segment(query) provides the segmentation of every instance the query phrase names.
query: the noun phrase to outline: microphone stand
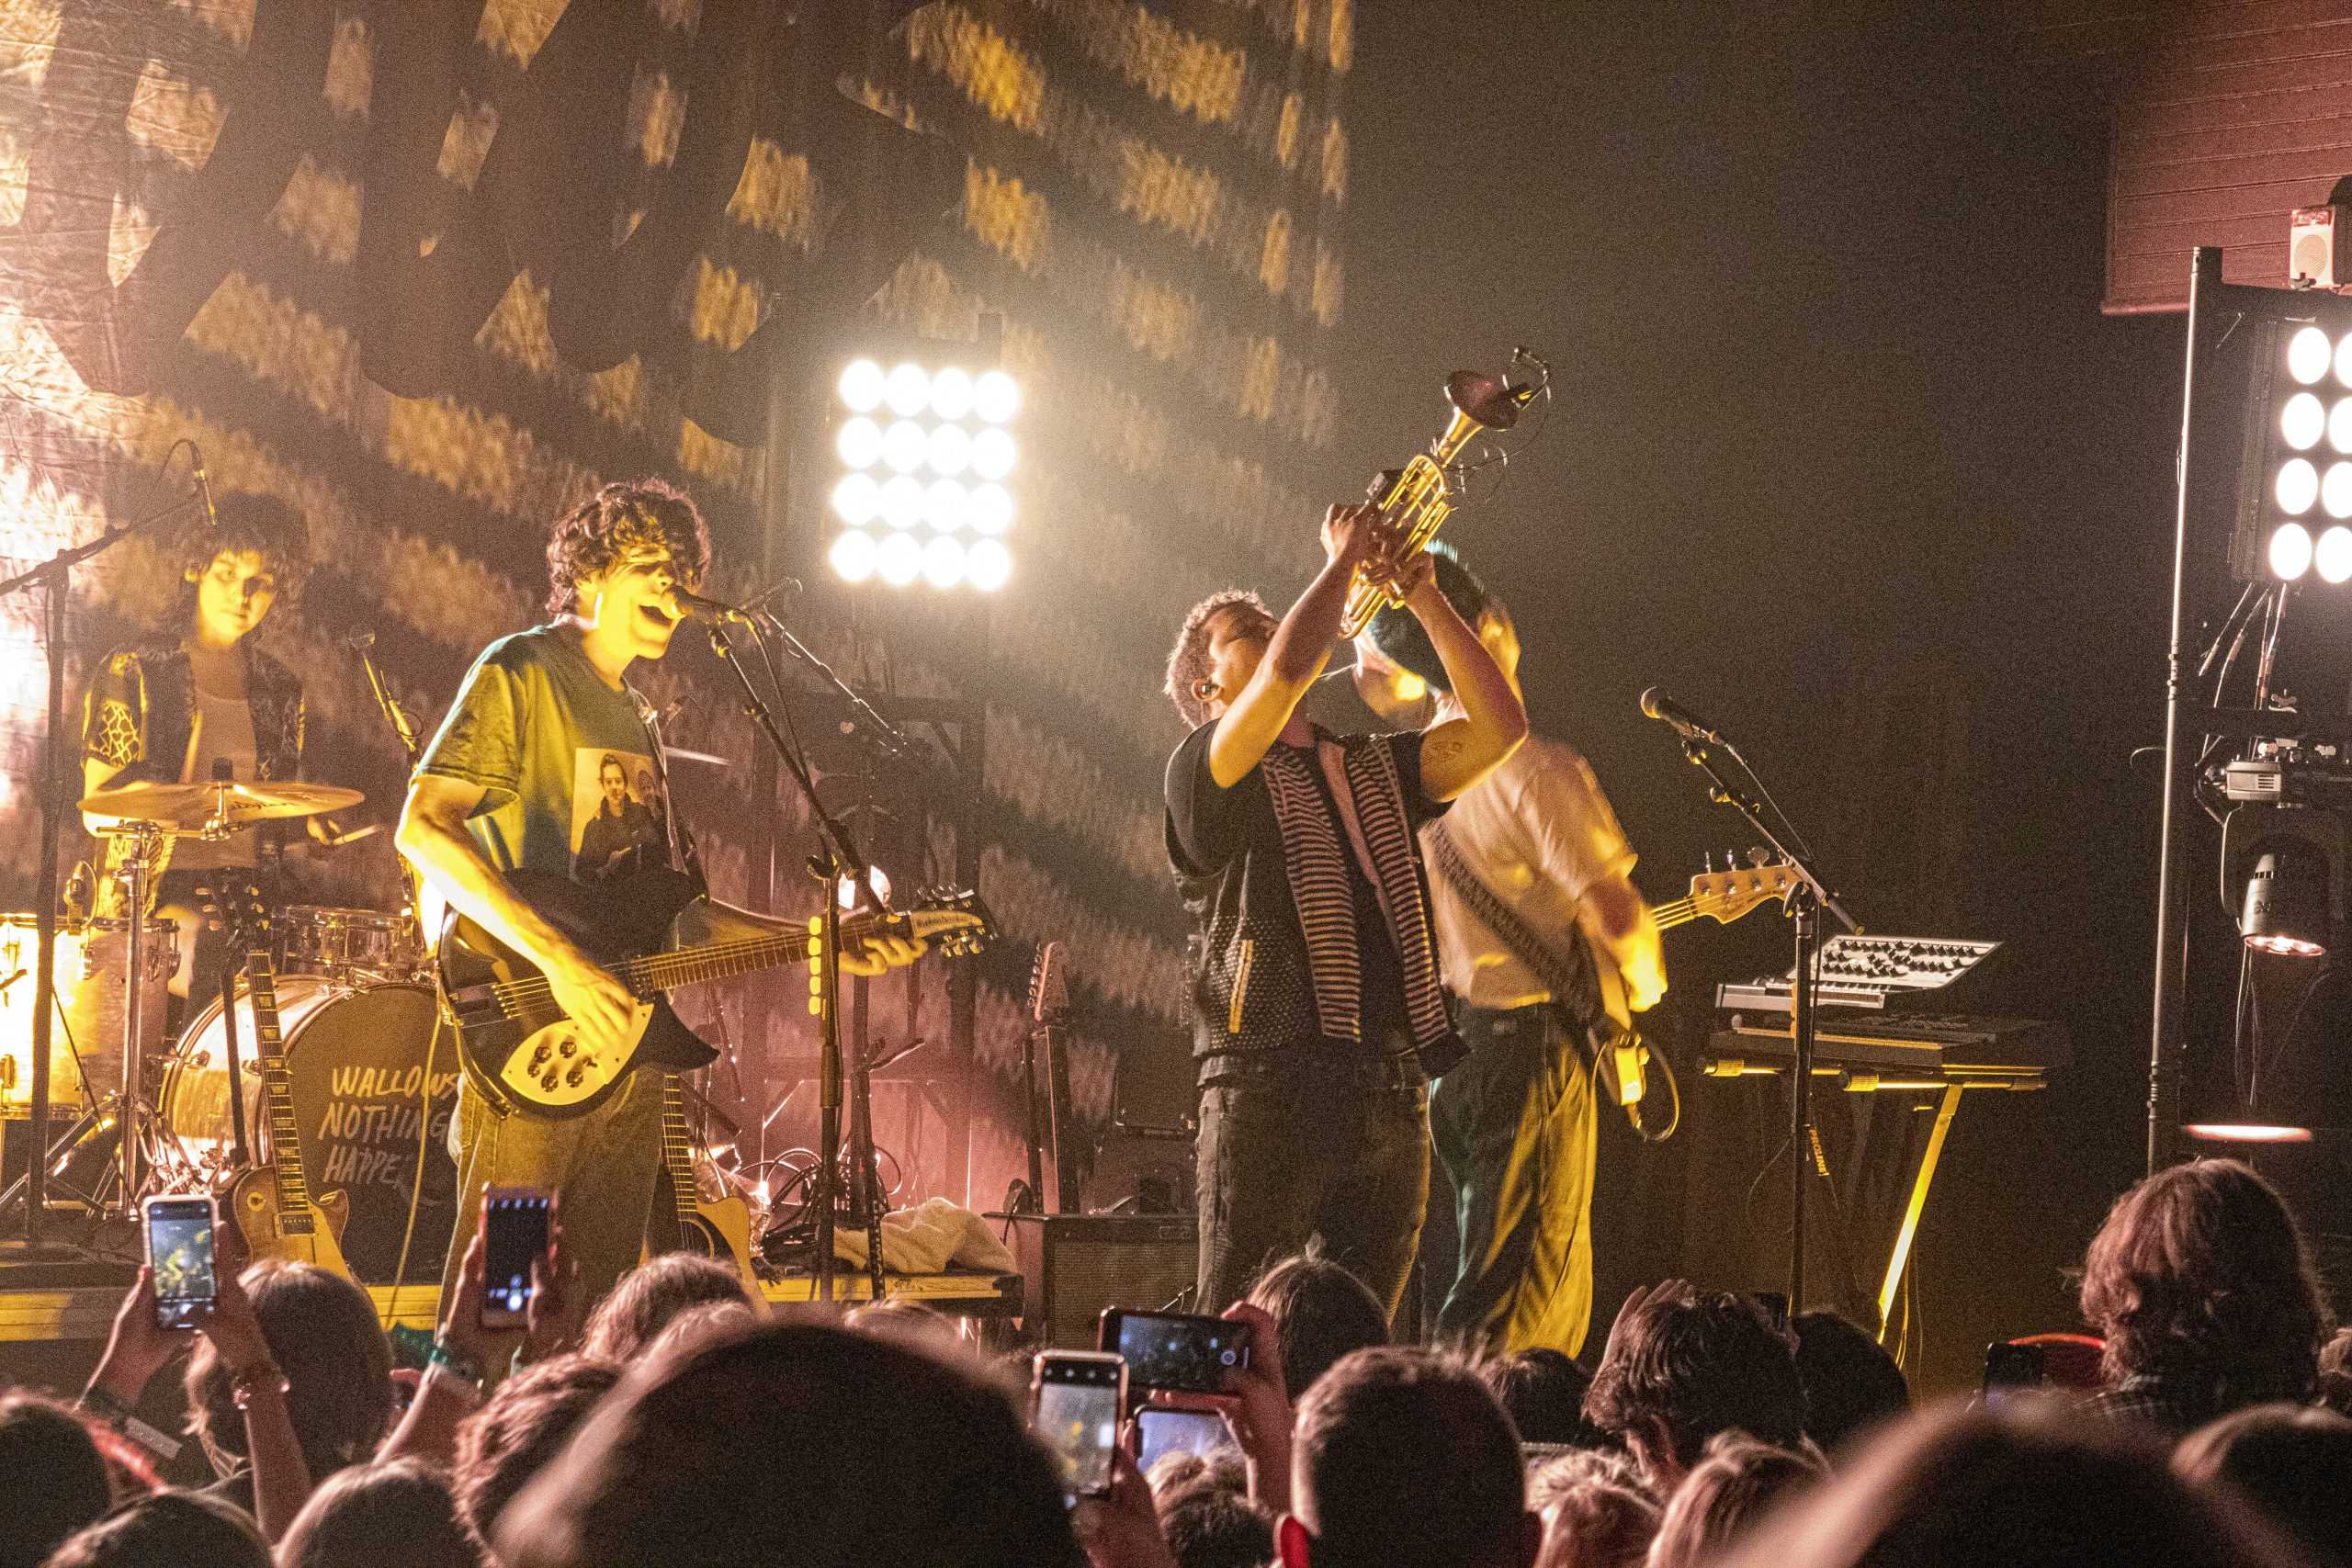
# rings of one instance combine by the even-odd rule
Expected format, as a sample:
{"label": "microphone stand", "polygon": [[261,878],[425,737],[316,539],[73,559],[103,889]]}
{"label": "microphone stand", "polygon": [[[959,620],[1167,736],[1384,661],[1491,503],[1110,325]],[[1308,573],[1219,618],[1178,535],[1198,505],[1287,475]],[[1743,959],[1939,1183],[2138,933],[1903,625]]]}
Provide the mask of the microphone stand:
{"label": "microphone stand", "polygon": [[1805,1270],[1806,1168],[1812,1155],[1813,1126],[1810,1112],[1810,1089],[1817,1032],[1816,1012],[1822,913],[1826,910],[1851,933],[1862,931],[1813,867],[1808,852],[1787,840],[1800,835],[1776,831],[1762,804],[1723,773],[1713,750],[1719,745],[1769,799],[1770,794],[1731,741],[1685,732],[1682,748],[1685,758],[1709,776],[1711,801],[1733,807],[1797,873],[1799,881],[1785,897],[1785,908],[1793,923],[1794,976],[1792,996],[1792,1071],[1791,1152],[1792,1168],[1791,1254],[1788,1292],[1791,1320],[1804,1310]]}
{"label": "microphone stand", "polygon": [[[825,846],[810,867],[822,880],[820,936],[812,1000],[820,1017],[820,1131],[808,1201],[815,1212],[813,1269],[817,1299],[830,1303],[836,1299],[835,1220],[842,1190],[839,1164],[843,1096],[843,1064],[840,1013],[840,941],[842,913],[838,890],[843,877],[854,880],[860,908],[878,908],[870,869],[845,828],[822,804],[804,753],[786,739],[721,626],[707,627],[712,650],[735,675],[744,696],[744,711],[765,738],[807,805]],[[878,1216],[870,1202],[863,1213],[868,1237],[868,1272],[874,1302],[885,1299]],[[752,637],[765,649],[757,624],[751,623]]]}
{"label": "microphone stand", "polygon": [[[28,1258],[45,1256],[40,1235],[46,1202],[46,1179],[52,1152],[46,1147],[51,1096],[51,1071],[52,1017],[58,1007],[54,984],[62,835],[66,815],[81,796],[77,779],[70,784],[63,765],[65,615],[73,569],[128,538],[204,501],[193,494],[129,524],[109,529],[1,582],[0,598],[37,585],[44,590],[44,646],[47,661],[47,725],[41,750],[40,826],[37,870],[37,950],[31,1018],[28,1162],[21,1185],[25,1210],[21,1253]],[[128,1140],[137,1136],[135,1107],[126,1107],[121,1136]],[[133,922],[143,921],[143,908],[130,911]],[[139,1194],[125,1193],[125,1201],[135,1205]],[[131,984],[141,978],[134,967]]]}

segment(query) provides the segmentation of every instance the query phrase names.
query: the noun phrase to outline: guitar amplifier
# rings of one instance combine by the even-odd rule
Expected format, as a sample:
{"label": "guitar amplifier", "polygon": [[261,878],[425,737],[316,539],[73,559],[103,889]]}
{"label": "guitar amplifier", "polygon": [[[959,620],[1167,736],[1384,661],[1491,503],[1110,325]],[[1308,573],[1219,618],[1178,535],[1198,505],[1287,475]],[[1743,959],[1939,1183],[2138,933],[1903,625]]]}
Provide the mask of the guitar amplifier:
{"label": "guitar amplifier", "polygon": [[1196,1221],[1193,1215],[1020,1215],[1012,1216],[1011,1244],[1023,1274],[1026,1336],[1041,1348],[1093,1348],[1100,1313],[1109,1305],[1150,1312],[1190,1311],[1197,1267]]}

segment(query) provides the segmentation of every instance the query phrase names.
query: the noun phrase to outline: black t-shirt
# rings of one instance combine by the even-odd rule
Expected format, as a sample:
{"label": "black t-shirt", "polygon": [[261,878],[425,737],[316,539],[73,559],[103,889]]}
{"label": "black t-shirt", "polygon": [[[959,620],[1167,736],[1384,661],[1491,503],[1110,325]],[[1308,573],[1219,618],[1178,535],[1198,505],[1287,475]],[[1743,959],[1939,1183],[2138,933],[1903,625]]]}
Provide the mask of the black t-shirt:
{"label": "black t-shirt", "polygon": [[[1194,1000],[1204,1015],[1225,1008],[1225,1018],[1204,1017],[1203,1054],[1211,1052],[1218,1023],[1232,1036],[1244,1010],[1234,1004],[1232,987],[1246,985],[1250,1005],[1274,1008],[1276,1032],[1295,1041],[1317,1034],[1305,949],[1289,881],[1281,828],[1262,773],[1256,767],[1229,787],[1219,787],[1209,771],[1209,748],[1216,728],[1215,721],[1195,730],[1171,755],[1165,780],[1167,848],[1196,927]],[[1398,953],[1377,891],[1350,840],[1321,767],[1310,754],[1307,763],[1343,848],[1358,936],[1363,1035],[1367,1048],[1382,1055],[1400,1055],[1410,1048]],[[1410,732],[1377,738],[1390,750],[1412,830],[1443,814],[1446,805],[1430,799],[1420,784],[1420,733]],[[1202,965],[1216,966],[1220,955],[1202,948],[1230,945],[1231,933],[1217,927],[1237,922],[1269,948],[1254,951],[1254,962],[1240,976],[1226,975],[1222,987],[1203,985]],[[1338,740],[1317,729],[1318,743]]]}

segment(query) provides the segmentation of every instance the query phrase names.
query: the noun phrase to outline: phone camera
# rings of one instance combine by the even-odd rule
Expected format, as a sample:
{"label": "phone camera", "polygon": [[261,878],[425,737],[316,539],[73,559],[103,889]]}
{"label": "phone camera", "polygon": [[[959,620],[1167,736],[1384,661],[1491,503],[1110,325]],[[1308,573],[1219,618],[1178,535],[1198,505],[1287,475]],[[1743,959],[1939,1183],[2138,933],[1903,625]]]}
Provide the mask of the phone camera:
{"label": "phone camera", "polygon": [[1226,1348],[1220,1352],[1219,1359],[1220,1364],[1225,1367],[1230,1368],[1236,1365],[1238,1359],[1236,1350],[1230,1348]]}

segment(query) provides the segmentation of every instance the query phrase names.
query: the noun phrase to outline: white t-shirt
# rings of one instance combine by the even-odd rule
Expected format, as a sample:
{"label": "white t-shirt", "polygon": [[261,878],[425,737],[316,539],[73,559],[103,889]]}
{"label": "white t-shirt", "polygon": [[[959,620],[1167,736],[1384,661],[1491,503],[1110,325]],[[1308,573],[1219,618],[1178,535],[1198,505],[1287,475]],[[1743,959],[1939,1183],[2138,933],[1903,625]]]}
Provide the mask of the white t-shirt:
{"label": "white t-shirt", "polygon": [[[1629,872],[1636,859],[1588,762],[1566,743],[1531,737],[1509,760],[1454,801],[1444,826],[1467,867],[1538,935],[1562,951],[1577,939],[1577,910],[1586,892],[1599,878]],[[1552,999],[1550,990],[1456,895],[1425,842],[1442,978],[1467,1005],[1503,1010]]]}

